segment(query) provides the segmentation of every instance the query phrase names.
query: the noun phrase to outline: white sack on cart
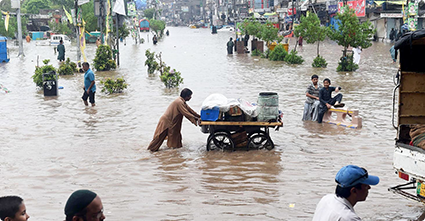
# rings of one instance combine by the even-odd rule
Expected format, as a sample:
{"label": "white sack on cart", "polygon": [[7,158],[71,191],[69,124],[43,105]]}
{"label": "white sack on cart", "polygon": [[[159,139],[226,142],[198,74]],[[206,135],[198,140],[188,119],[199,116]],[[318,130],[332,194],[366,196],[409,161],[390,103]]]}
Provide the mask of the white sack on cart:
{"label": "white sack on cart", "polygon": [[258,116],[257,105],[248,101],[244,100],[241,98],[238,99],[239,105],[239,106],[245,114],[246,114],[252,117],[256,117]]}
{"label": "white sack on cart", "polygon": [[227,112],[230,108],[230,106],[228,104],[228,100],[224,95],[217,93],[215,93],[210,95],[203,101],[202,106],[201,108],[204,110],[208,109],[212,109],[215,107],[219,107],[220,111],[225,112]]}
{"label": "white sack on cart", "polygon": [[202,105],[202,109],[204,110],[209,109],[213,109],[214,107],[218,107],[220,111],[225,112],[229,111],[230,107],[236,106],[240,107],[243,112],[247,115],[251,116],[252,117],[257,117],[258,113],[256,105],[249,102],[240,98],[238,99],[227,99],[224,95],[217,93],[215,93],[210,95],[203,101]]}

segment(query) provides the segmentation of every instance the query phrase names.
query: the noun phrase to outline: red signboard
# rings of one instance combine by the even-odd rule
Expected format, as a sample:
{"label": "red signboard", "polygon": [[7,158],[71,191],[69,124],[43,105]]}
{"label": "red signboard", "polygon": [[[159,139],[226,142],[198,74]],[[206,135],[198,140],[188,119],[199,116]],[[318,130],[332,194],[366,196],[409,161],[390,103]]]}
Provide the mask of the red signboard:
{"label": "red signboard", "polygon": [[[348,1],[347,4],[349,7],[350,8],[355,10],[355,13],[357,17],[364,17],[365,15],[365,0],[356,0],[354,1]],[[343,13],[342,6],[343,8],[343,4],[344,3],[340,2],[338,4],[338,11],[341,13]]]}
{"label": "red signboard", "polygon": [[294,9],[294,14],[297,14],[296,9],[296,8],[288,8],[287,10],[287,14],[290,15],[292,15],[292,10]]}

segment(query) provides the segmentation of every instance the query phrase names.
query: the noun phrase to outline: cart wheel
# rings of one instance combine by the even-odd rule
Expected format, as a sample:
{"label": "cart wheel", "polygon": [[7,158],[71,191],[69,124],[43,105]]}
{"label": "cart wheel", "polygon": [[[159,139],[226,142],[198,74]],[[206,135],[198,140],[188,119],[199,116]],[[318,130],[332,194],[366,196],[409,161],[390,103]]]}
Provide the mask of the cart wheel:
{"label": "cart wheel", "polygon": [[251,135],[247,146],[248,150],[251,149],[261,149],[266,148],[264,149],[270,150],[274,148],[274,144],[268,135],[264,133],[256,133],[252,135]]}
{"label": "cart wheel", "polygon": [[229,149],[232,151],[234,151],[234,145],[233,141],[228,133],[224,132],[217,132],[212,135],[209,136],[207,143],[207,151],[218,150],[224,151],[225,149]]}

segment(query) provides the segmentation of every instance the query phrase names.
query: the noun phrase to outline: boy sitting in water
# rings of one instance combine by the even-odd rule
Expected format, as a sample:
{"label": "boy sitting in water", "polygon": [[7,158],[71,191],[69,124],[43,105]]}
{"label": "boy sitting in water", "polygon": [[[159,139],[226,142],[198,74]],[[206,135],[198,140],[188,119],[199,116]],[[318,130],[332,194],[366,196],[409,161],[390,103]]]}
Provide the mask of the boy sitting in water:
{"label": "boy sitting in water", "polygon": [[323,117],[327,110],[332,107],[332,106],[336,108],[345,106],[345,104],[341,102],[343,95],[339,93],[334,97],[332,99],[332,93],[334,90],[337,94],[341,89],[341,87],[330,87],[331,83],[330,79],[327,78],[323,80],[323,88],[320,89],[319,94],[319,99],[320,103],[319,108],[319,113],[318,120],[317,118],[318,123],[322,123]]}
{"label": "boy sitting in water", "polygon": [[26,208],[22,198],[21,198],[17,196],[3,196],[5,197],[0,197],[0,220],[5,221],[21,221],[28,220],[29,216],[26,212]]}

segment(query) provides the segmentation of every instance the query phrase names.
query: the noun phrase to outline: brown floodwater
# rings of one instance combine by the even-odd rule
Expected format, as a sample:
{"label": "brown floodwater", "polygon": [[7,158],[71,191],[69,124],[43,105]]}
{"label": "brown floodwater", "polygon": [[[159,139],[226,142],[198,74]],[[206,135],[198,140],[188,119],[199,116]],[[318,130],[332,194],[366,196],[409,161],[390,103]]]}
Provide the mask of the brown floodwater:
{"label": "brown floodwater", "polygon": [[[126,44],[121,43],[121,65],[117,70],[108,72],[95,72],[97,88],[96,107],[85,107],[81,100],[83,80],[83,74],[59,77],[59,85],[64,87],[57,97],[44,97],[42,91],[37,89],[31,78],[39,57],[39,64],[44,59],[50,59],[52,64],[58,67],[52,46],[35,46],[35,42],[24,43],[25,58],[17,58],[18,48],[9,43],[11,62],[0,64],[0,83],[9,89],[11,93],[0,92],[0,195],[16,194],[24,197],[31,220],[62,221],[64,205],[71,192],[78,189],[90,189],[98,193],[103,202],[106,218],[112,220],[311,220],[316,205],[322,196],[335,191],[334,177],[339,169],[349,163],[367,168],[369,173],[380,177],[380,184],[371,188],[367,201],[358,203],[355,207],[357,214],[365,220],[413,220],[425,211],[421,204],[407,200],[388,191],[388,187],[402,183],[392,169],[392,156],[396,132],[391,125],[391,111],[393,82],[392,77],[398,66],[392,63],[389,52],[390,44],[379,42],[362,52],[359,70],[353,73],[335,72],[342,48],[329,40],[321,44],[321,54],[329,62],[328,69],[313,69],[311,63],[316,54],[316,45],[305,44],[299,51],[306,61],[301,65],[289,65],[246,55],[227,55],[226,43],[232,34],[226,31],[211,36],[209,29],[169,28],[170,36],[164,37],[155,47],[143,32],[146,43],[137,45],[128,37]],[[200,111],[203,100],[212,93],[221,93],[230,98],[242,98],[255,102],[260,91],[278,91],[280,108],[283,112],[283,127],[278,131],[271,130],[270,134],[276,146],[273,150],[222,152],[206,152],[207,135],[184,119],[182,132],[184,148],[171,150],[164,146],[155,154],[146,150],[161,115],[184,87],[192,89],[194,93],[189,105],[195,110]],[[363,129],[349,129],[332,125],[301,121],[306,89],[312,74],[318,74],[321,79],[330,78],[334,86],[341,85],[346,107],[359,110],[363,121]],[[157,75],[148,76],[144,65],[146,48],[162,54],[163,62],[182,73],[184,83],[179,89],[167,90]],[[124,77],[130,86],[124,93],[109,95],[102,93],[100,81],[108,77]],[[76,45],[66,45],[66,57],[76,60]],[[95,54],[95,44],[88,44],[85,52],[91,64]],[[295,43],[292,38],[290,48]]]}

